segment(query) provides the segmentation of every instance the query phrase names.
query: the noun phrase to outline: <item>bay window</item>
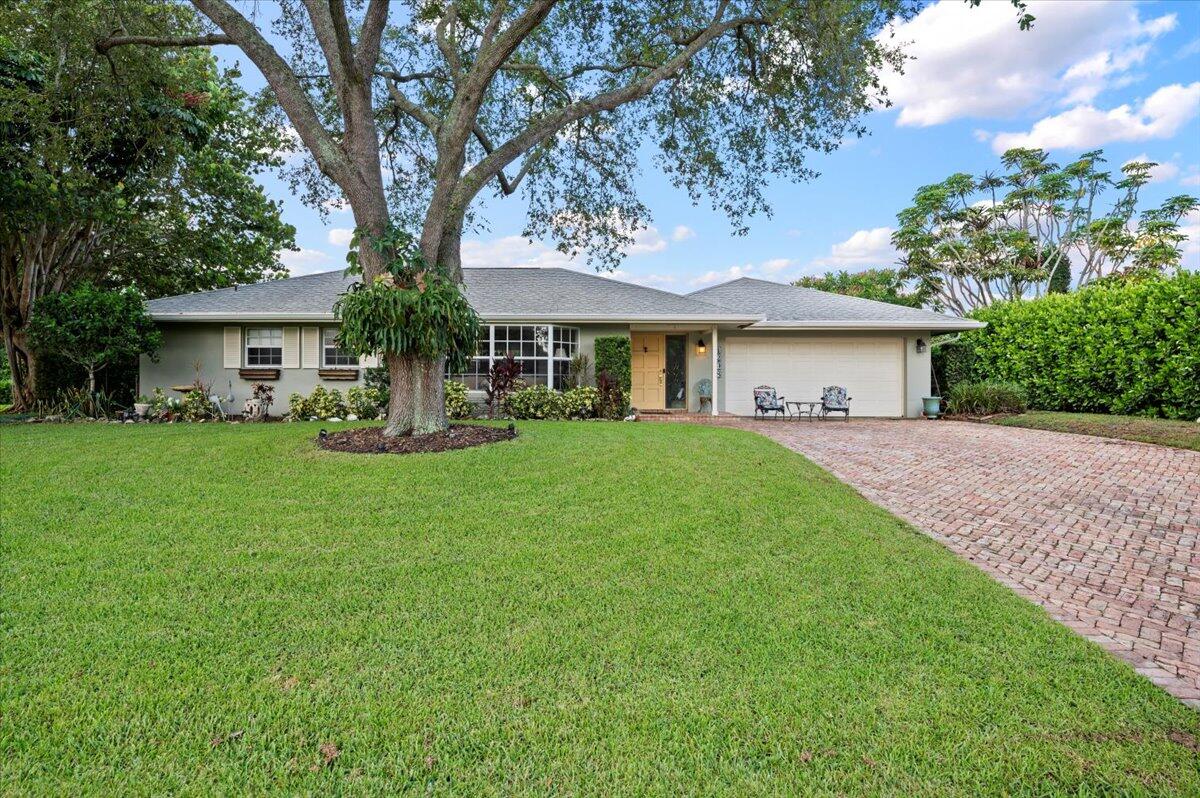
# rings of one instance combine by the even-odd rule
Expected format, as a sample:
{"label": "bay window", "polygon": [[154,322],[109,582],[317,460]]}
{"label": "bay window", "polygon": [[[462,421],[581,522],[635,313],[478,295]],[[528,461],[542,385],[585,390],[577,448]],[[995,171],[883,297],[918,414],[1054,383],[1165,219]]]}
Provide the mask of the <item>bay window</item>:
{"label": "bay window", "polygon": [[548,325],[485,325],[481,327],[477,351],[466,372],[454,374],[447,372],[447,377],[465,383],[470,390],[486,390],[488,383],[488,374],[493,363],[509,354],[522,365],[521,379],[530,384],[542,384],[560,390],[566,386],[570,360],[578,352],[579,332],[577,328]]}

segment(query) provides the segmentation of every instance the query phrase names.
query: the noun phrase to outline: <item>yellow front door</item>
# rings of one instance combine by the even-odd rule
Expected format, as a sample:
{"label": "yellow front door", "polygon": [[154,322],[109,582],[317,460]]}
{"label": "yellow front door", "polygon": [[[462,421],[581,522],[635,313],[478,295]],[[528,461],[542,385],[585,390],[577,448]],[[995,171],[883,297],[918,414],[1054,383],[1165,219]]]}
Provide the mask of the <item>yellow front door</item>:
{"label": "yellow front door", "polygon": [[631,366],[632,372],[630,405],[640,410],[665,409],[665,334],[633,332],[631,336]]}

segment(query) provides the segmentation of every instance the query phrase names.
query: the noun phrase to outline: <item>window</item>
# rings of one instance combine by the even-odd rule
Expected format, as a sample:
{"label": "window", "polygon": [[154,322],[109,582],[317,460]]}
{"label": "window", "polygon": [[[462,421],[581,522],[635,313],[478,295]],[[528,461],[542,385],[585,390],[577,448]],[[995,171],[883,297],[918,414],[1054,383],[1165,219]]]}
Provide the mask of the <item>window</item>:
{"label": "window", "polygon": [[358,357],[338,347],[336,339],[338,332],[338,328],[324,328],[322,332],[322,361],[325,368],[357,367],[359,363]]}
{"label": "window", "polygon": [[283,338],[282,328],[246,328],[246,366],[282,366]]}
{"label": "window", "polygon": [[565,388],[571,358],[579,351],[579,329],[547,325],[485,325],[481,327],[477,352],[466,372],[454,374],[447,372],[447,378],[463,382],[471,390],[486,390],[490,367],[496,360],[511,354],[522,366],[521,378],[527,383],[549,385],[557,389]]}

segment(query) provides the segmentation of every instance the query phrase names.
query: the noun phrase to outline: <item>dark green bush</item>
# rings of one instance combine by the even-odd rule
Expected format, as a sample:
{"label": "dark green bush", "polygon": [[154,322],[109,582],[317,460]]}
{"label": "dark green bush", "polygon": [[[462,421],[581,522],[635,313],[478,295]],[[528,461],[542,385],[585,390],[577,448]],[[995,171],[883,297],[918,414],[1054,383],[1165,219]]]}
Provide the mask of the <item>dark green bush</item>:
{"label": "dark green bush", "polygon": [[972,314],[989,327],[960,335],[958,345],[970,351],[956,356],[969,361],[969,381],[1013,382],[1025,387],[1031,407],[1049,410],[1145,415],[1189,419],[1200,417],[1200,274],[1182,272],[1175,277],[1104,281],[1067,294],[1052,294],[1039,299],[999,303]]}
{"label": "dark green bush", "polygon": [[997,413],[1021,413],[1027,409],[1027,399],[1024,389],[1019,384],[998,382],[959,382],[952,387],[947,398],[947,410],[953,414],[980,415],[989,415]]}
{"label": "dark green bush", "polygon": [[629,394],[631,387],[631,343],[629,338],[624,336],[603,336],[595,339],[595,371],[597,375],[606,372],[616,379],[625,395]]}

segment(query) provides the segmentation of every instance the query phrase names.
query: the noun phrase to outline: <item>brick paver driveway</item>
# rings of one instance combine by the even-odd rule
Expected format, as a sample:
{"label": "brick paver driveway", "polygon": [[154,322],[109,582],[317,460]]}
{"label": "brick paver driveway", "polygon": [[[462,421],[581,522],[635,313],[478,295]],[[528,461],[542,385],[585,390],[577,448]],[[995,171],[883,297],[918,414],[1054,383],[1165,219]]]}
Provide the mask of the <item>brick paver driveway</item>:
{"label": "brick paver driveway", "polygon": [[860,420],[815,423],[741,420],[732,423],[764,434],[812,459],[876,503],[909,521],[1011,588],[1044,606],[1052,616],[1131,663],[1142,673],[1196,708],[1200,703],[1200,452],[1062,433],[954,422]]}

